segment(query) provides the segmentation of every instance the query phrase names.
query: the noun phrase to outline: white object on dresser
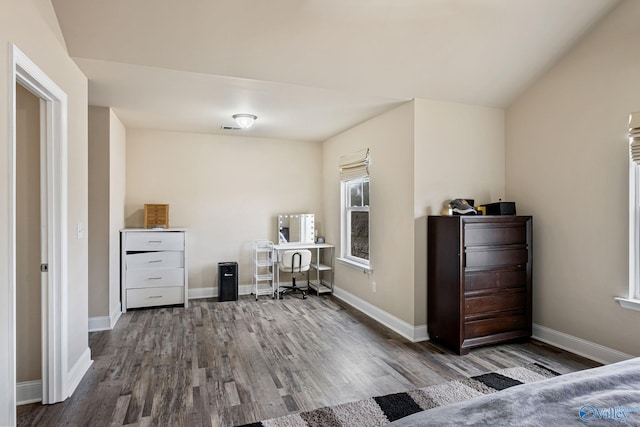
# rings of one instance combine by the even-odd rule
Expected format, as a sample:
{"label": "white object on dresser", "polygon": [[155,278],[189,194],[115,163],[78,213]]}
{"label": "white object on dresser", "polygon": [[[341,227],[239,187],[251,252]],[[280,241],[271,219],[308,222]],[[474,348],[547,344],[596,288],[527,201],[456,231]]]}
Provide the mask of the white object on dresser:
{"label": "white object on dresser", "polygon": [[160,230],[139,228],[121,229],[121,269],[122,309],[123,313],[131,308],[178,304],[184,304],[185,309],[188,305],[187,228],[171,228]]}

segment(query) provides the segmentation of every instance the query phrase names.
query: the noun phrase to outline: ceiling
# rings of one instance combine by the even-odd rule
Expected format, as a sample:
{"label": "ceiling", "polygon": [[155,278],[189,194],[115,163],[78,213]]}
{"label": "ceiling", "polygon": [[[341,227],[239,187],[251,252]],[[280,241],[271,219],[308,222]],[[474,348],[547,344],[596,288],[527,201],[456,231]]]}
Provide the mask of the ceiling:
{"label": "ceiling", "polygon": [[[415,97],[504,108],[591,29],[619,0],[134,0],[51,0],[69,53],[89,79],[89,104],[111,107],[128,128],[147,128],[189,132],[321,141]],[[248,112],[259,117],[250,130],[230,131],[220,128],[234,125],[231,114]]]}

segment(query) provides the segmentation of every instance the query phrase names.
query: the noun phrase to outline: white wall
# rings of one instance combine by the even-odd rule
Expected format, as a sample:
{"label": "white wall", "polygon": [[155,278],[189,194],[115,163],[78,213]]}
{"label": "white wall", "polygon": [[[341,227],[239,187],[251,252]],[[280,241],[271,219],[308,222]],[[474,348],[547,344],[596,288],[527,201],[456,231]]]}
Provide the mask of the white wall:
{"label": "white wall", "polygon": [[[366,148],[370,148],[370,198],[371,202],[370,221],[370,259],[374,274],[363,274],[362,270],[336,262],[335,277],[336,286],[409,324],[413,324],[414,313],[413,304],[414,281],[413,272],[413,200],[414,170],[413,153],[414,123],[413,102],[408,102],[327,140],[323,144],[323,184],[327,242],[335,244],[339,256],[340,232],[340,182],[338,177],[340,156]],[[376,282],[377,292],[372,292],[372,281]]]}
{"label": "white wall", "polygon": [[[52,24],[56,22],[55,15],[50,3],[32,0],[6,0],[0,3],[0,83],[0,129],[9,130],[10,67],[8,63],[10,43],[14,43],[54,81],[68,96],[68,199],[67,212],[68,216],[67,233],[69,258],[68,269],[68,365],[71,370],[88,348],[87,321],[88,317],[87,286],[88,279],[87,266],[87,239],[76,239],[76,223],[87,225],[87,80],[68,56],[59,34]],[[0,337],[0,425],[10,425],[15,411],[13,358],[10,350],[13,346],[9,315],[14,311],[10,308],[14,299],[10,293],[10,278],[11,250],[4,239],[0,249]],[[10,231],[10,180],[4,172],[0,177],[0,228],[6,236]],[[10,144],[4,143],[0,149],[0,164],[5,171],[9,170],[11,159]]]}
{"label": "white wall", "polygon": [[109,163],[110,169],[109,202],[109,314],[113,322],[114,312],[119,316],[120,307],[120,231],[125,225],[126,178],[126,129],[114,112],[110,110],[109,130],[110,142]]}
{"label": "white wall", "polygon": [[507,110],[506,188],[508,197],[517,201],[518,212],[534,216],[534,258],[533,318],[537,324],[630,354],[640,355],[640,343],[637,339],[640,313],[623,309],[612,299],[616,296],[626,296],[628,288],[628,143],[625,136],[629,112],[640,111],[640,58],[637,53],[640,42],[640,1],[624,1],[575,48]]}
{"label": "white wall", "polygon": [[[338,263],[336,267],[336,286],[415,328],[426,328],[426,214],[440,214],[442,205],[454,197],[470,197],[483,204],[504,196],[504,111],[496,109],[420,99],[416,99],[325,141],[323,150],[324,160],[324,198],[328,240],[340,246],[340,186],[337,172],[339,157],[366,147],[371,148],[371,220],[370,233],[373,274],[363,274],[361,270]],[[376,282],[377,292],[372,292],[372,281]]]}
{"label": "white wall", "polygon": [[226,136],[129,129],[127,133],[126,198],[126,226],[140,228],[143,224],[143,207],[145,203],[168,203],[170,207],[170,226],[185,226],[189,228],[189,289],[218,287],[217,262],[239,262],[239,285],[250,284],[252,275],[251,252],[252,241],[256,239],[276,240],[276,216],[281,213],[316,213],[316,227],[323,229],[322,211],[321,172],[322,160],[320,143]]}
{"label": "white wall", "polygon": [[415,303],[416,309],[415,325],[426,324],[426,258],[427,254],[426,223],[427,215],[439,215],[444,205],[454,198],[470,198],[475,200],[475,206],[504,198],[505,188],[505,134],[504,111],[499,109],[420,99],[415,99],[415,132],[414,183],[415,201],[414,205],[415,227]]}
{"label": "white wall", "polygon": [[119,230],[124,227],[124,215],[126,159],[126,130],[111,108],[90,106],[89,111],[89,234],[89,272],[91,279],[89,286],[89,316],[93,318],[99,317],[112,316],[120,310],[120,253]]}
{"label": "white wall", "polygon": [[40,264],[41,260],[40,211],[40,111],[39,99],[23,87],[17,84],[16,91],[16,212],[16,237],[16,382],[22,382],[40,380],[42,356],[41,339],[41,279]]}
{"label": "white wall", "polygon": [[108,316],[109,288],[109,194],[110,166],[109,157],[110,150],[109,143],[109,108],[89,106],[88,118],[89,136],[88,140],[89,200],[88,248],[89,274],[91,278],[88,294],[89,300],[89,317]]}
{"label": "white wall", "polygon": [[444,205],[454,198],[474,198],[476,205],[492,202],[504,197],[505,187],[505,133],[504,110],[486,107],[419,99],[415,99],[415,199],[414,214],[416,218],[425,215],[439,215]]}

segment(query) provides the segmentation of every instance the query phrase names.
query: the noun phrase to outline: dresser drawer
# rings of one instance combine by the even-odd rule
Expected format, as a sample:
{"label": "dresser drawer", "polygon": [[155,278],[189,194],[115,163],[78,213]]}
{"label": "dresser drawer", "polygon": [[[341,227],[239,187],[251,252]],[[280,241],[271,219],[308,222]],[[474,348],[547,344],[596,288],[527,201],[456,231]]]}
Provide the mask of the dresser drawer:
{"label": "dresser drawer", "polygon": [[529,326],[526,314],[516,314],[518,315],[504,316],[472,321],[466,321],[464,324],[464,338],[467,339],[521,330],[524,331],[528,330]]}
{"label": "dresser drawer", "polygon": [[476,319],[483,317],[494,316],[496,312],[513,311],[520,311],[524,313],[526,309],[526,293],[524,289],[521,290],[514,290],[509,292],[485,294],[481,296],[465,297],[465,321]]}
{"label": "dresser drawer", "polygon": [[132,269],[126,271],[126,289],[139,288],[159,287],[178,286],[184,286],[184,268],[159,268],[155,269]]}
{"label": "dresser drawer", "polygon": [[526,222],[511,222],[509,223],[469,223],[465,224],[464,242],[466,246],[484,246],[499,245],[526,244],[527,237],[526,226]]}
{"label": "dresser drawer", "polygon": [[145,307],[161,305],[181,304],[184,303],[184,287],[165,287],[161,288],[127,289],[127,308],[140,307]]}
{"label": "dresser drawer", "polygon": [[471,291],[506,288],[526,287],[527,281],[527,272],[523,267],[522,269],[504,270],[478,271],[474,271],[466,272],[464,277],[465,283],[465,291]]}
{"label": "dresser drawer", "polygon": [[184,256],[182,251],[160,251],[156,252],[149,252],[126,254],[126,269],[155,268],[180,268],[184,267]]}
{"label": "dresser drawer", "polygon": [[494,268],[512,266],[524,266],[528,261],[529,253],[526,247],[511,248],[499,247],[495,248],[481,250],[473,249],[468,249],[465,253],[465,268]]}
{"label": "dresser drawer", "polygon": [[184,249],[184,233],[180,232],[157,232],[126,232],[125,251],[154,251],[173,250],[180,251]]}

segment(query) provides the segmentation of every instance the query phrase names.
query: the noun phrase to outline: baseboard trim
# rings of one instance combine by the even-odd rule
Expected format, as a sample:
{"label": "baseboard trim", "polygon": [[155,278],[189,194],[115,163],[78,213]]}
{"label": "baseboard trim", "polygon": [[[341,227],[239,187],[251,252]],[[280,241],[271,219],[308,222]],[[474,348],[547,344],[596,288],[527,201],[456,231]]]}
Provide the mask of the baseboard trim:
{"label": "baseboard trim", "polygon": [[248,285],[244,284],[246,285],[239,285],[239,291],[238,289],[239,295],[248,295],[252,294],[253,290],[253,285],[249,284]]}
{"label": "baseboard trim", "polygon": [[633,358],[634,356],[601,345],[590,341],[586,340],[540,325],[534,323],[532,338],[595,361],[605,364],[613,363]]}
{"label": "baseboard trim", "polygon": [[[213,298],[217,298],[219,294],[218,291],[218,287],[194,288],[189,288],[188,293],[188,300],[194,299]],[[239,285],[238,290],[239,295],[250,295],[253,290],[253,285],[249,284]]]}
{"label": "baseboard trim", "polygon": [[71,396],[88,370],[89,370],[93,362],[91,359],[91,351],[88,346],[83,353],[73,366],[68,372],[65,390],[66,389],[65,398]]}
{"label": "baseboard trim", "polygon": [[120,305],[116,310],[112,312],[110,316],[102,316],[90,317],[89,319],[88,332],[94,332],[107,330],[111,330],[114,328],[122,313]]}
{"label": "baseboard trim", "polygon": [[42,380],[36,380],[34,381],[29,381],[21,382],[16,384],[16,404],[18,406],[42,401]]}
{"label": "baseboard trim", "polygon": [[195,299],[212,298],[217,297],[218,293],[217,291],[217,287],[209,287],[205,288],[188,288],[188,300]]}
{"label": "baseboard trim", "polygon": [[111,313],[110,320],[110,329],[113,329],[118,321],[122,314],[122,311],[121,304],[119,304],[115,311]]}
{"label": "baseboard trim", "polygon": [[414,326],[396,317],[364,300],[338,287],[334,286],[334,296],[338,298],[353,307],[385,326],[411,341],[416,342],[425,341],[429,339],[427,331],[427,325],[422,325]]}
{"label": "baseboard trim", "polygon": [[107,330],[112,329],[110,325],[111,321],[109,316],[98,316],[94,317],[90,317],[88,321],[89,322],[88,327],[88,332],[94,332]]}

